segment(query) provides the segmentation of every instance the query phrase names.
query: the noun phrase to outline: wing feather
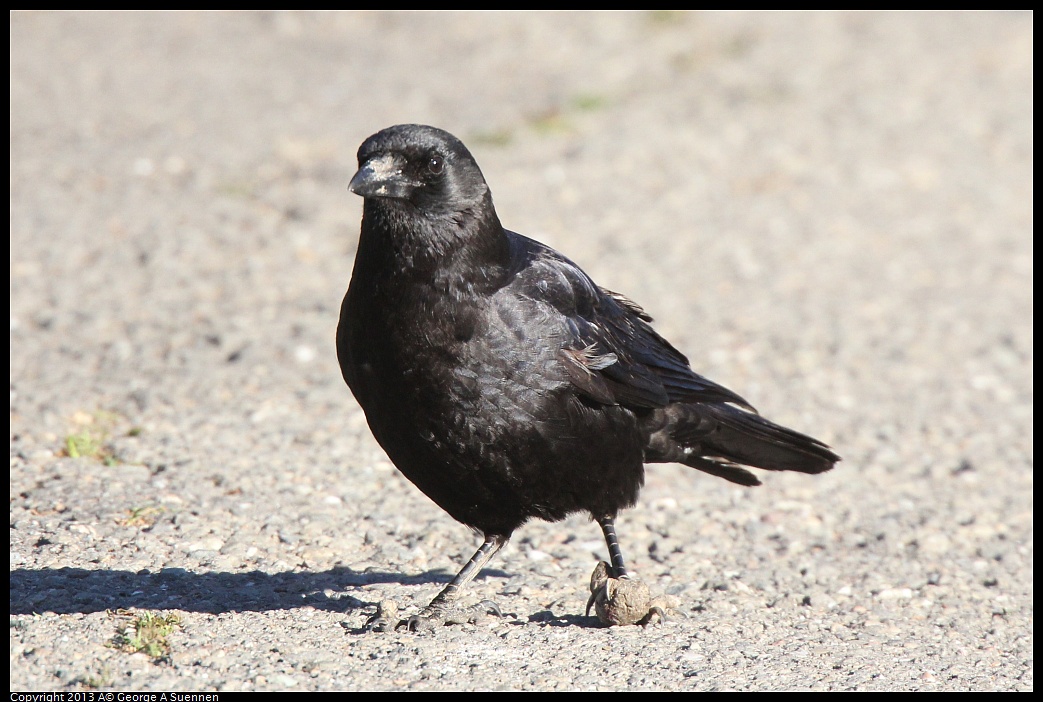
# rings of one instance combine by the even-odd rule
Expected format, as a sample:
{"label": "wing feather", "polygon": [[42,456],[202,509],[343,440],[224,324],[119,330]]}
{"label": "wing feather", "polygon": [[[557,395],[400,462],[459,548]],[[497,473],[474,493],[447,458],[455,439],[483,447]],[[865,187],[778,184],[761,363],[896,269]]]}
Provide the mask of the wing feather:
{"label": "wing feather", "polygon": [[[621,294],[599,287],[577,266],[559,253],[535,240],[510,232],[512,249],[513,285],[518,293],[550,306],[563,317],[568,331],[563,347],[562,364],[572,384],[587,397],[603,404],[618,404],[635,408],[658,408],[674,402],[726,402],[756,411],[744,398],[694,372],[689,365],[688,359],[650,326],[652,319],[643,308]],[[614,360],[597,364],[582,361],[584,357]]]}

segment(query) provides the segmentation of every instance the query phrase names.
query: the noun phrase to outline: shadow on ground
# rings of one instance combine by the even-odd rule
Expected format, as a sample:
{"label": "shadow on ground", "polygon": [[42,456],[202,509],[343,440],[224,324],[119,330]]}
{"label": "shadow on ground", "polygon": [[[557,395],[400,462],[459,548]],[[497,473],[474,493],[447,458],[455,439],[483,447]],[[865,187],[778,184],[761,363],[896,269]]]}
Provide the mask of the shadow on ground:
{"label": "shadow on ground", "polygon": [[[416,576],[376,571],[359,572],[346,568],[336,568],[319,572],[285,572],[272,574],[255,571],[240,573],[198,573],[176,568],[164,569],[158,572],[61,568],[37,570],[23,569],[10,571],[10,615],[50,612],[59,614],[88,613],[119,609],[169,609],[216,614],[229,612],[278,610],[308,607],[331,611],[345,612],[376,603],[352,597],[346,590],[381,583],[412,585],[450,582],[452,574],[433,570]],[[482,577],[508,577],[503,571],[485,570]]]}

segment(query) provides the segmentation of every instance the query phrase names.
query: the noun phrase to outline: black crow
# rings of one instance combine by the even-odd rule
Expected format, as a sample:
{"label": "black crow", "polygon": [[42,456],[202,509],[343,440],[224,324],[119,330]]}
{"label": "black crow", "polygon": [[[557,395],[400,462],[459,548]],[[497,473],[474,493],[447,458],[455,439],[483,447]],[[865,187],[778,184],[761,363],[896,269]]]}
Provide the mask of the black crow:
{"label": "black crow", "polygon": [[344,378],[365,413],[374,436],[400,471],[452,517],[484,534],[484,542],[455,578],[408,627],[445,621],[459,592],[526,521],[536,518],[553,521],[584,511],[601,524],[615,577],[627,576],[613,524],[618,511],[635,505],[647,463],[676,462],[748,487],[760,482],[745,466],[821,474],[840,459],[823,442],[765,420],[740,395],[693,372],[687,359],[650,326],[651,316],[628,298],[598,286],[580,268],[552,248],[501,227],[484,176],[467,148],[451,134],[429,126],[400,124],[374,134],[362,143],[350,190],[364,198],[361,232],[351,281],[341,309],[336,345]]}

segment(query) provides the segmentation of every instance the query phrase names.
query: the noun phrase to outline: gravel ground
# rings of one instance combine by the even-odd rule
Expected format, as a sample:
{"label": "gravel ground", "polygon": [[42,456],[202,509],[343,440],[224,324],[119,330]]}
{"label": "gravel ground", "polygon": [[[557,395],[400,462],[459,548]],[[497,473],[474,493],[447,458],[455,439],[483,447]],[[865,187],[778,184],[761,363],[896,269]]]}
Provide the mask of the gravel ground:
{"label": "gravel ground", "polygon": [[[11,18],[11,503],[11,690],[444,690],[1032,690],[1033,15],[1013,12],[906,14],[162,13],[134,14],[25,12]],[[744,489],[677,466],[652,466],[639,505],[618,520],[624,552],[652,589],[677,597],[681,612],[663,626],[606,629],[584,614],[589,573],[605,552],[597,526],[582,518],[526,525],[467,591],[470,601],[493,597],[509,616],[423,635],[359,631],[379,599],[420,607],[445,584],[480,542],[399,476],[372,439],[336,365],[333,335],[354,255],[362,200],[346,192],[359,142],[382,127],[405,121],[431,123],[460,135],[486,172],[504,224],[563,250],[602,283],[642,303],[698,370],[746,396],[769,417],[831,442],[845,460],[826,476],[768,474],[761,489]],[[152,639],[132,627],[152,615],[171,625]]]}

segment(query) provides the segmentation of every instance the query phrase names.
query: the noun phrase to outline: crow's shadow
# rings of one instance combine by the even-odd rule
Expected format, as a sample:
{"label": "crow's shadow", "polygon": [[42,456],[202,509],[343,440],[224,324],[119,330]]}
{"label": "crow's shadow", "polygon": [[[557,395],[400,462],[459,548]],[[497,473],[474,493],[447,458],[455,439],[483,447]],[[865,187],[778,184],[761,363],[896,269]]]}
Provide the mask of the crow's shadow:
{"label": "crow's shadow", "polygon": [[[451,573],[432,571],[415,576],[386,572],[361,572],[339,567],[319,572],[286,572],[270,574],[257,571],[238,573],[217,572],[197,573],[178,568],[163,569],[157,572],[72,568],[44,569],[19,569],[10,571],[10,615],[50,612],[61,614],[95,612],[120,609],[169,609],[216,614],[230,612],[279,610],[306,607],[342,612],[373,604],[372,600],[356,598],[354,593],[366,597],[375,594],[362,588],[379,583],[417,584],[446,583],[452,579]],[[504,571],[483,570],[482,577],[508,577]]]}

